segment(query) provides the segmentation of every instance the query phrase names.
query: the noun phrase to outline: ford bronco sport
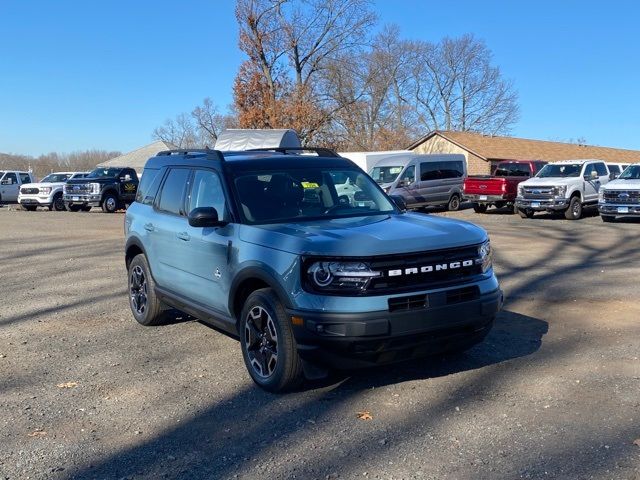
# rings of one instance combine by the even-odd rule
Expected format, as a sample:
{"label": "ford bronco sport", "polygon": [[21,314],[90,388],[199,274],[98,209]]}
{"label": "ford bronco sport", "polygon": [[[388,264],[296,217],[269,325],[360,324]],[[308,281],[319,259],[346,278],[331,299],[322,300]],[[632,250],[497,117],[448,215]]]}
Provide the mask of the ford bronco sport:
{"label": "ford bronco sport", "polygon": [[[169,306],[184,311],[240,339],[245,364],[254,382],[268,391],[284,391],[296,387],[305,378],[320,378],[331,368],[351,368],[418,358],[428,354],[468,349],[486,336],[504,299],[493,270],[489,238],[484,230],[467,222],[403,211],[367,174],[349,160],[321,148],[316,156],[299,154],[299,149],[273,150],[222,153],[214,150],[161,152],[147,162],[135,201],[127,210],[125,220],[125,252],[130,306],[135,319],[144,326],[162,323],[162,311]],[[358,190],[352,195],[339,195],[335,184],[344,185],[347,181]]]}

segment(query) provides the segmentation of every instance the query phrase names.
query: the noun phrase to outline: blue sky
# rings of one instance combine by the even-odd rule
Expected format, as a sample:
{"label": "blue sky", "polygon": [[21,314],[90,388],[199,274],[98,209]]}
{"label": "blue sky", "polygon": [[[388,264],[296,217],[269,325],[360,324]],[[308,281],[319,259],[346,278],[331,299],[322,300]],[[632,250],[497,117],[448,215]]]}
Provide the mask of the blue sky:
{"label": "blue sky", "polygon": [[[233,80],[243,56],[238,49],[233,0],[186,0],[179,2],[140,0],[81,1],[0,0],[0,151],[36,155],[52,151],[66,152],[91,148],[127,151],[150,142],[152,130],[167,118],[191,109],[208,96],[223,108],[231,102]],[[565,0],[526,2],[514,1],[468,1],[444,2],[409,0],[378,0],[375,5],[381,23],[397,23],[404,37],[433,41],[469,32],[486,41],[505,77],[512,79],[520,95],[521,117],[512,133],[516,136],[557,140],[584,137],[588,143],[640,150],[639,37],[637,33],[640,6],[631,1],[598,2]]]}

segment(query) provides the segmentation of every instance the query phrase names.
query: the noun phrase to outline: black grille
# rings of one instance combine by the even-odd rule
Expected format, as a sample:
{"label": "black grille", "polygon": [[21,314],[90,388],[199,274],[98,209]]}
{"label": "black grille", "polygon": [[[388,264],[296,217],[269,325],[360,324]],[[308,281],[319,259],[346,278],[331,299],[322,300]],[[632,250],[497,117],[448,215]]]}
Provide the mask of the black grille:
{"label": "black grille", "polygon": [[80,193],[79,194],[85,193],[89,193],[92,191],[92,187],[89,183],[85,183],[83,184],[65,184],[64,189],[65,193],[72,194]]}
{"label": "black grille", "polygon": [[527,186],[523,188],[524,197],[528,199],[549,199],[554,197],[555,191],[554,187],[543,187]]}
{"label": "black grille", "polygon": [[408,310],[419,309],[427,307],[427,298],[426,293],[422,295],[417,295],[404,297],[400,297],[392,298],[388,300],[389,310],[390,312]]}
{"label": "black grille", "polygon": [[624,190],[605,190],[604,195],[604,199],[606,203],[623,204],[636,204],[640,203],[640,191]]}
{"label": "black grille", "polygon": [[480,297],[480,292],[478,286],[472,286],[458,289],[450,290],[446,292],[446,304],[454,304],[474,300]]}
{"label": "black grille", "polygon": [[21,188],[21,193],[24,194],[37,194],[39,193],[39,189],[37,188]]}
{"label": "black grille", "polygon": [[[482,274],[482,267],[474,262],[478,257],[478,246],[467,247],[412,254],[381,257],[376,257],[368,261],[372,271],[383,272],[381,277],[372,279],[367,289],[367,293],[372,295],[393,292],[408,291],[447,285],[467,281]],[[421,267],[433,267],[434,271],[426,272],[421,272]],[[436,270],[436,265],[447,265],[446,269]],[[393,277],[390,272],[399,270],[401,274]],[[457,262],[461,262],[460,267],[448,268]],[[472,265],[461,266],[466,261]]]}

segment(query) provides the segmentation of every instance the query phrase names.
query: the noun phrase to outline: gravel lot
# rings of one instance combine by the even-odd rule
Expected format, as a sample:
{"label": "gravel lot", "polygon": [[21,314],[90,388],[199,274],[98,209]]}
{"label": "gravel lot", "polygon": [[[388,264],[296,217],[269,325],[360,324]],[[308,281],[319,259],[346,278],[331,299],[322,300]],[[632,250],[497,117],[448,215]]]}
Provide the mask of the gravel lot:
{"label": "gravel lot", "polygon": [[[506,294],[506,305],[487,341],[464,354],[343,375],[291,395],[271,395],[254,386],[246,372],[237,342],[195,321],[178,317],[165,327],[145,328],[135,323],[128,309],[123,254],[123,214],[9,211],[5,206],[0,215],[0,479],[125,478],[159,478],[328,479],[335,478],[504,479],[527,478],[580,479],[640,479],[640,303],[639,299],[640,221],[604,225],[597,215],[574,222],[542,215],[530,220],[494,212],[479,216],[468,210],[448,215],[481,223],[492,235],[496,269]],[[359,419],[357,413],[370,412],[371,420]]]}

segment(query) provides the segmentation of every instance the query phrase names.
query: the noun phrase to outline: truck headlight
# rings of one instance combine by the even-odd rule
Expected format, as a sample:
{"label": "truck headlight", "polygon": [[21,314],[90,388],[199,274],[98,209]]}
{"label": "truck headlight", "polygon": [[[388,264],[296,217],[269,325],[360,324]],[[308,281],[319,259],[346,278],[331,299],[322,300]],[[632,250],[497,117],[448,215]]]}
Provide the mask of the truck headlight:
{"label": "truck headlight", "polygon": [[96,194],[100,193],[100,184],[98,183],[90,183],[91,188],[91,192],[92,194]]}
{"label": "truck headlight", "polygon": [[604,189],[601,188],[598,193],[598,201],[600,202],[604,202],[604,193],[605,193]]}
{"label": "truck headlight", "polygon": [[523,197],[524,195],[524,186],[518,185],[517,190],[517,194],[519,197]]}
{"label": "truck headlight", "polygon": [[47,195],[51,193],[52,188],[50,187],[40,187],[39,192],[41,194]]}
{"label": "truck headlight", "polygon": [[479,257],[477,261],[478,264],[481,264],[483,273],[487,272],[492,266],[492,251],[490,241],[489,239],[482,244],[478,248],[478,255]]}
{"label": "truck headlight", "polygon": [[566,194],[567,188],[566,184],[562,186],[558,186],[554,187],[555,192],[556,196],[563,196],[563,198]]}
{"label": "truck headlight", "polygon": [[368,265],[362,262],[328,261],[314,261],[307,269],[306,273],[308,285],[314,290],[322,292],[351,293],[363,290],[367,287],[371,279],[381,276],[381,273],[372,271]]}

